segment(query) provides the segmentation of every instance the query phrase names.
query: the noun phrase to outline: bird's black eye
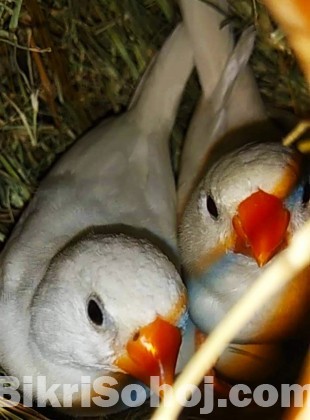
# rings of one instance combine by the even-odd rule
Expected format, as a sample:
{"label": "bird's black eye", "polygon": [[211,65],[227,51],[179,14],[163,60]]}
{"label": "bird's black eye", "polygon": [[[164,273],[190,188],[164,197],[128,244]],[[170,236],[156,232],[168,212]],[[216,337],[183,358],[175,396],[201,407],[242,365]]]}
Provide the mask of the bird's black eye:
{"label": "bird's black eye", "polygon": [[303,190],[302,203],[304,205],[308,203],[310,199],[310,181],[307,181],[304,186]]}
{"label": "bird's black eye", "polygon": [[218,215],[218,210],[216,204],[214,200],[211,196],[212,195],[208,195],[207,198],[207,207],[208,211],[210,214],[214,219],[218,219],[219,213]]}
{"label": "bird's black eye", "polygon": [[102,310],[99,305],[95,299],[91,298],[88,302],[87,309],[88,316],[89,318],[95,325],[100,326],[103,324],[103,314]]}

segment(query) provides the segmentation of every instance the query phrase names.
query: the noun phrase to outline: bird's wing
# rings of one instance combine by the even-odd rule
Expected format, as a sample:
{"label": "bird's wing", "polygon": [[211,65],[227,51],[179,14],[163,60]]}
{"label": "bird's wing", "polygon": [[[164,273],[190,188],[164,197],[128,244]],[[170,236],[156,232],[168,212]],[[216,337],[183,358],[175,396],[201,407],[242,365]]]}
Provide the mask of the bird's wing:
{"label": "bird's wing", "polygon": [[[232,53],[233,37],[228,27],[220,28],[224,17],[219,11],[199,0],[180,0],[181,8],[186,27],[193,46],[195,59],[203,92],[187,133],[182,154],[178,191],[178,213],[182,214],[185,204],[199,177],[202,168],[213,145],[227,132],[241,125],[265,118],[263,106],[250,71],[246,66],[253,48],[254,34],[252,29],[248,29],[242,36]],[[226,10],[226,0],[221,0],[216,3],[222,10]]]}
{"label": "bird's wing", "polygon": [[169,137],[183,89],[193,66],[193,57],[183,26],[179,25],[158,55],[146,77],[134,104],[130,111],[121,116],[102,123],[82,137],[57,163],[42,183],[33,199],[17,225],[1,256],[3,286],[11,290],[16,287],[35,288],[42,277],[52,257],[70,240],[82,231],[92,226],[129,225],[137,229],[146,229],[162,239],[176,251],[176,223],[175,219],[176,207],[175,187],[169,156]]}
{"label": "bird's wing", "polygon": [[146,73],[134,96],[131,105],[133,112],[133,117],[142,129],[152,133],[161,130],[169,134],[174,122],[177,110],[185,84],[193,68],[194,62],[191,43],[189,41],[188,36],[183,24],[179,24],[176,29],[155,58],[151,64],[150,68]]}

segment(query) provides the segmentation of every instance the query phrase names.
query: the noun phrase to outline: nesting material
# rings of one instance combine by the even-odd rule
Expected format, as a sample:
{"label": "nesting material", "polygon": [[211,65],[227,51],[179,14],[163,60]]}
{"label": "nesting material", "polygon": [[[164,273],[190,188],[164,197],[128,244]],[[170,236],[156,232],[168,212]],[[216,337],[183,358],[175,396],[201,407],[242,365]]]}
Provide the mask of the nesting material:
{"label": "nesting material", "polygon": [[[173,0],[143,0],[139,1],[105,0],[93,0],[90,8],[87,2],[56,0],[41,1],[37,0],[1,0],[0,5],[0,71],[1,81],[0,104],[0,241],[3,245],[21,211],[32,196],[40,180],[56,159],[78,136],[94,124],[100,118],[121,112],[127,106],[137,82],[151,58],[180,17],[176,4]],[[298,117],[306,117],[310,110],[310,98],[306,83],[282,31],[273,21],[260,0],[229,0],[230,8],[228,15],[223,15],[223,24],[229,20],[233,25],[237,36],[249,25],[254,24],[258,33],[255,51],[251,61],[263,99],[270,112],[283,111]],[[182,139],[199,90],[194,76],[189,85],[174,132],[172,144],[174,169],[177,174]],[[145,406],[112,418],[142,419],[151,417],[151,410]],[[11,415],[7,407],[1,407],[0,416],[14,419],[39,417],[31,412],[24,412],[21,407]],[[309,142],[301,142],[299,147],[301,151],[309,152]]]}

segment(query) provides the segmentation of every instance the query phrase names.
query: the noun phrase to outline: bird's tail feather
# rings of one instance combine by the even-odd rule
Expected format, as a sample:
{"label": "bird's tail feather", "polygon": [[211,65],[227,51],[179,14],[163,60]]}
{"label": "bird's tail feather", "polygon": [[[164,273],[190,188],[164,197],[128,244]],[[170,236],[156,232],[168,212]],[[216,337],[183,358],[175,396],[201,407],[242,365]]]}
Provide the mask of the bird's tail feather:
{"label": "bird's tail feather", "polygon": [[[198,72],[199,79],[202,87],[203,95],[207,98],[211,96],[219,80],[221,73],[225,66],[227,59],[233,48],[233,39],[228,26],[221,28],[221,23],[224,18],[224,14],[221,14],[218,9],[206,4],[199,0],[180,0],[180,5],[183,19],[194,53],[194,59]],[[218,0],[217,5],[225,10],[225,2]]]}
{"label": "bird's tail feather", "polygon": [[236,46],[227,61],[224,69],[220,76],[217,84],[210,99],[215,113],[220,112],[223,108],[223,106],[227,106],[228,100],[231,96],[234,84],[240,74],[245,68],[252,53],[255,39],[255,33],[252,26],[242,34]]}
{"label": "bird's tail feather", "polygon": [[176,116],[178,106],[186,83],[194,66],[192,51],[184,25],[181,22],[166,41],[163,46],[146,71],[137,89],[130,106],[132,116],[135,118],[142,129],[152,132],[157,129],[162,129],[170,132]]}
{"label": "bird's tail feather", "polygon": [[[180,0],[182,14],[194,51],[194,59],[198,69],[200,81],[202,86],[203,94],[194,114],[186,136],[182,155],[179,179],[178,199],[179,203],[178,207],[179,215],[181,215],[191,192],[195,186],[211,149],[220,137],[232,128],[264,118],[264,110],[255,84],[249,70],[246,66],[253,49],[255,35],[253,29],[249,28],[241,37],[233,51],[233,38],[228,27],[221,29],[220,27],[223,17],[217,10],[199,0]],[[254,112],[245,110],[240,101],[247,103],[253,101]],[[218,0],[216,4],[225,10],[226,0]]]}
{"label": "bird's tail feather", "polygon": [[[184,21],[194,52],[194,58],[203,92],[204,98],[210,98],[215,96],[214,90],[221,78],[222,82],[227,76],[229,81],[229,72],[223,78],[222,73],[233,48],[234,44],[232,33],[228,25],[222,26],[227,10],[227,0],[213,0],[213,3],[216,8],[204,3],[200,0],[180,0],[180,4]],[[264,108],[251,71],[248,67],[245,70],[239,71],[237,80],[227,105],[229,117],[229,126],[234,128],[239,125],[257,120],[265,117]],[[237,107],[233,100],[238,97],[241,105]]]}

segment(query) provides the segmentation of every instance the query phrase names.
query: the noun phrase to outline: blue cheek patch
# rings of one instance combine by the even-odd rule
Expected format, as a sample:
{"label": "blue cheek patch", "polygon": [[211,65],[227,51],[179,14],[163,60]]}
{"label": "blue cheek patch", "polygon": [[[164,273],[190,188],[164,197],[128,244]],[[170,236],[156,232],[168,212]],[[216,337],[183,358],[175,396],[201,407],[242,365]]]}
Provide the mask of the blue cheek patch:
{"label": "blue cheek patch", "polygon": [[239,258],[241,256],[232,252],[227,252],[229,253],[223,255],[219,260],[214,263],[203,272],[200,276],[192,277],[189,279],[188,286],[189,291],[199,284],[201,287],[205,287],[211,289],[218,284],[221,279],[227,278],[227,275],[236,268],[236,264],[238,264]]}
{"label": "blue cheek patch", "polygon": [[287,209],[291,211],[297,206],[295,205],[301,204],[302,202],[304,188],[303,185],[299,184],[297,188],[296,187],[290,195],[290,196],[285,199],[284,203]]}
{"label": "blue cheek patch", "polygon": [[177,325],[177,327],[181,329],[182,335],[184,334],[188,323],[189,315],[188,310],[186,310],[184,314],[182,316]]}

